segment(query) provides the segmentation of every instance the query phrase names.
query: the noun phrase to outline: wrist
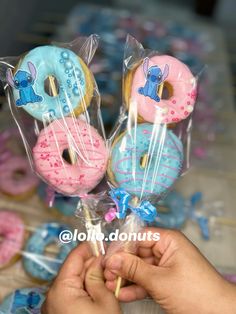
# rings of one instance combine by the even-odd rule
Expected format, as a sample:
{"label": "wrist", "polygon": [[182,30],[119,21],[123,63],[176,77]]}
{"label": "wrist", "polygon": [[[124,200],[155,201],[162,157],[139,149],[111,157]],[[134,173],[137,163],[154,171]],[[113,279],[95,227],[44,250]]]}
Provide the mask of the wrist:
{"label": "wrist", "polygon": [[[223,279],[222,280],[222,284],[219,286],[221,287],[220,292],[218,295],[218,299],[219,301],[218,303],[216,299],[215,312],[211,312],[213,313],[223,313],[232,314],[236,313],[236,286],[229,282]],[[218,305],[219,303],[219,307]]]}

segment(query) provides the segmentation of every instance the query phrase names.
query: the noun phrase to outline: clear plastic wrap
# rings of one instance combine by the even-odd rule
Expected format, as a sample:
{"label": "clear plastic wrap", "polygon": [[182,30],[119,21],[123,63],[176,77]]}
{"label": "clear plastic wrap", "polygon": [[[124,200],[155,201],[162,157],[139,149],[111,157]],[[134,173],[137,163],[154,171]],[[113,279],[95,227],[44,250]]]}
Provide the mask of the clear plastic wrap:
{"label": "clear plastic wrap", "polygon": [[[48,184],[56,191],[65,195],[72,196],[87,194],[97,185],[104,175],[106,169],[108,156],[100,110],[100,96],[93,75],[88,66],[96,50],[98,43],[98,38],[95,34],[87,38],[79,38],[69,44],[61,44],[55,43],[51,45],[38,47],[19,57],[5,58],[0,59],[1,78],[4,84],[11,112],[21,134],[32,169]],[[28,129],[28,119],[34,126]]]}
{"label": "clear plastic wrap", "polygon": [[[133,37],[128,36],[125,51],[124,63],[123,98],[124,104],[121,108],[120,118],[109,140],[110,148],[110,155],[107,172],[108,180],[112,188],[112,196],[120,205],[120,198],[130,201],[135,196],[137,202],[149,201],[155,205],[171,188],[180,175],[189,168],[189,156],[191,140],[191,116],[196,98],[197,79],[183,63],[170,56],[159,56],[157,52],[145,50]],[[180,89],[184,97],[178,99]],[[121,212],[120,217],[124,218]],[[114,196],[114,187],[116,190]]]}
{"label": "clear plastic wrap", "polygon": [[[0,282],[2,287],[0,295],[0,313],[28,313],[37,314],[41,313],[41,307],[45,299],[45,295],[47,291],[47,287],[33,284],[29,282],[23,278],[16,278],[12,275],[0,275]],[[6,286],[6,282],[8,283]]]}
{"label": "clear plastic wrap", "polygon": [[80,201],[78,204],[76,212],[76,216],[85,228],[87,236],[87,241],[89,241],[93,252],[94,256],[104,255],[106,251],[106,244],[109,244],[110,240],[109,235],[116,229],[118,230],[120,227],[120,222],[117,220],[110,219],[111,211],[116,211],[114,202],[107,193],[105,190],[96,194],[90,194],[89,196],[81,197]]}
{"label": "clear plastic wrap", "polygon": [[223,200],[217,200],[206,202],[202,192],[197,192],[191,195],[190,199],[186,200],[186,209],[188,217],[190,220],[197,224],[202,238],[205,240],[211,240],[215,238],[219,240],[219,239],[223,237],[223,227],[227,227],[234,228],[236,227],[236,221],[235,217],[227,216],[225,209],[225,204]]}
{"label": "clear plastic wrap", "polygon": [[[31,281],[39,283],[44,283],[49,282],[56,277],[59,270],[65,259],[72,249],[75,248],[78,242],[73,240],[65,242],[63,239],[62,234],[66,233],[72,236],[72,229],[71,225],[61,222],[53,220],[47,217],[42,217],[42,215],[31,215],[23,211],[18,210],[4,209],[1,206],[0,213],[0,270],[4,269],[5,273],[8,273],[8,268],[11,274],[13,269],[18,270],[19,273],[15,273],[17,278],[20,275]],[[17,261],[21,261],[17,267],[12,268]]]}
{"label": "clear plastic wrap", "polygon": [[[110,155],[107,172],[107,176],[111,189],[110,195],[116,205],[117,211],[116,216],[124,222],[121,228],[126,233],[134,232],[138,233],[145,224],[155,224],[158,220],[158,203],[171,189],[176,181],[189,167],[189,157],[191,140],[192,114],[196,100],[197,90],[197,78],[191,72],[186,65],[171,56],[161,55],[154,51],[145,50],[133,37],[128,36],[125,48],[124,57],[123,86],[123,105],[121,109],[119,120],[110,138]],[[130,250],[131,245],[135,253],[135,244],[123,241],[112,245],[111,252],[121,249]]]}

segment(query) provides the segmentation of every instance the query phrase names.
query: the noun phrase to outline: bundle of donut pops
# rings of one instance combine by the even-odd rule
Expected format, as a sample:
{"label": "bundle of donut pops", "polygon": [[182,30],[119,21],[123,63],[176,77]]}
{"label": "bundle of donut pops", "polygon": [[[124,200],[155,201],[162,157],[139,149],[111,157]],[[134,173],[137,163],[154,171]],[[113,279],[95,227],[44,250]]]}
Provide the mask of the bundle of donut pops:
{"label": "bundle of donut pops", "polygon": [[[121,230],[127,233],[134,232],[138,233],[144,224],[155,225],[160,221],[158,214],[158,202],[163,199],[186,168],[186,161],[188,157],[184,152],[189,150],[189,141],[191,121],[191,113],[193,112],[197,93],[197,80],[187,66],[174,57],[166,55],[161,55],[154,51],[147,51],[132,37],[128,35],[125,50],[123,84],[123,111],[115,130],[110,139],[110,155],[107,172],[107,176],[111,187],[110,195],[116,206],[116,212],[107,219],[111,220],[115,218],[121,219]],[[111,247],[112,254],[121,247],[125,250],[132,251],[133,243],[125,241],[121,243],[114,243]],[[117,295],[120,287],[117,287]]]}
{"label": "bundle of donut pops", "polygon": [[[190,128],[191,118],[196,99],[197,89],[197,80],[190,71],[187,66],[175,58],[167,55],[160,55],[156,52],[146,50],[132,37],[128,36],[125,50],[123,88],[123,111],[115,130],[110,139],[110,155],[107,172],[108,178],[112,188],[111,193],[116,203],[122,204],[121,200],[127,205],[134,197],[136,204],[146,201],[153,205],[166,195],[185,168],[185,160],[188,156],[184,152],[185,143]],[[136,213],[141,217],[141,213],[138,209]],[[117,213],[124,218],[124,213]],[[149,222],[148,216],[145,220]]]}
{"label": "bundle of donut pops", "polygon": [[[37,47],[16,60],[12,59],[0,60],[0,67],[5,68],[5,82],[10,108],[22,136],[32,167],[42,180],[60,195],[67,197],[75,197],[70,209],[71,214],[80,197],[86,205],[88,194],[99,184],[106,172],[109,189],[107,193],[114,206],[102,215],[102,219],[109,223],[116,218],[120,221],[119,225],[124,232],[139,232],[143,225],[161,223],[158,214],[160,201],[164,199],[182,173],[188,166],[191,125],[191,117],[197,97],[197,79],[190,71],[187,66],[172,56],[161,55],[154,51],[147,51],[132,37],[128,35],[124,55],[123,100],[118,121],[109,140],[105,141],[100,111],[100,97],[94,77],[88,67],[97,47],[97,37],[93,35],[86,39],[79,39],[67,45],[54,45]],[[27,250],[40,255],[51,240],[49,233],[46,243],[40,236],[43,230],[50,230],[52,237],[59,232],[60,226],[50,226],[46,223],[35,234],[31,242],[27,244]],[[26,258],[24,265],[28,273],[39,280],[52,279],[53,275],[37,268],[32,260]],[[27,130],[22,122],[25,115],[34,121],[34,137],[28,135]],[[121,247],[130,251],[130,242],[124,241],[111,246],[113,252]],[[69,252],[61,251],[59,257],[64,256]],[[45,195],[45,186],[39,193]],[[97,202],[90,201],[90,205]]]}
{"label": "bundle of donut pops", "polygon": [[[6,91],[12,113],[21,133],[32,168],[38,175],[43,180],[57,192],[67,196],[82,196],[94,189],[106,172],[108,157],[108,153],[104,137],[102,122],[100,118],[100,96],[93,75],[88,66],[94,54],[98,44],[97,35],[91,35],[88,39],[80,38],[69,44],[41,46],[35,48],[16,59],[10,58],[2,59],[0,66],[4,69],[5,75]],[[33,119],[34,135],[30,134],[23,122],[26,114],[29,119]]]}

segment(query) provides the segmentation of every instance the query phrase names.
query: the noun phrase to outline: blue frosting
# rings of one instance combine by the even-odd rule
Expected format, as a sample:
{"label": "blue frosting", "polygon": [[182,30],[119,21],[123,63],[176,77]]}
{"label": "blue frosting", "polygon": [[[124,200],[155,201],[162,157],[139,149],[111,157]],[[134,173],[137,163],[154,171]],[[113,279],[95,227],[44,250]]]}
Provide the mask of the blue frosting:
{"label": "blue frosting", "polygon": [[[49,281],[53,279],[57,274],[62,264],[67,256],[70,252],[78,244],[74,241],[66,244],[59,243],[59,234],[64,230],[70,230],[70,228],[66,225],[52,222],[41,225],[29,239],[26,244],[24,257],[23,262],[25,270],[33,277],[45,281]],[[47,245],[57,243],[60,247],[58,255],[54,259],[50,257],[45,256],[44,252]]]}
{"label": "blue frosting", "polygon": [[[81,64],[77,55],[69,49],[56,47],[57,46],[41,46],[32,50],[24,57],[22,62],[14,77],[14,96],[17,106],[21,106],[31,115],[35,118],[42,121],[44,117],[48,116],[58,118],[69,115],[79,104],[84,96],[86,91],[86,85],[85,76]],[[54,76],[57,80],[59,84],[59,92],[57,96],[53,97],[49,96],[45,91],[44,86],[45,79],[50,75]],[[28,82],[24,77],[25,75],[29,78]],[[30,70],[29,63],[31,63],[31,72]],[[32,73],[32,68],[35,69]]]}
{"label": "blue frosting", "polygon": [[25,313],[40,314],[41,312],[41,307],[45,299],[45,297],[42,291],[42,289],[36,288],[25,288],[23,289],[18,289],[4,299],[3,303],[0,306],[0,313],[9,314],[27,314]]}
{"label": "blue frosting", "polygon": [[[147,197],[151,195],[160,195],[168,190],[179,176],[183,161],[183,147],[181,142],[172,131],[164,129],[166,127],[161,125],[156,127],[152,124],[144,123],[143,124],[139,124],[121,137],[114,146],[112,150],[111,161],[111,166],[117,186],[138,197]],[[148,167],[142,168],[140,163],[141,159],[146,153],[149,156]],[[162,140],[163,145],[160,144]],[[157,127],[157,130],[153,130]]]}
{"label": "blue frosting", "polygon": [[[159,202],[157,206],[158,215],[155,223],[151,224],[158,227],[173,228],[177,228],[177,229],[181,228],[185,221],[186,221],[185,202],[184,197],[183,199],[182,195],[175,191],[171,191],[164,200]],[[166,207],[169,210],[166,212],[162,212],[158,209],[158,205]]]}

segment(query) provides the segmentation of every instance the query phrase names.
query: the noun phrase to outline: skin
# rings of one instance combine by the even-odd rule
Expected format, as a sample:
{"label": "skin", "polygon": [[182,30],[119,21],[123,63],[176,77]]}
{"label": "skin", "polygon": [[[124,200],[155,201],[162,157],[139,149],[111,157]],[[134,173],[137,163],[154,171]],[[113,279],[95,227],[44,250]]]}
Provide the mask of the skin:
{"label": "skin", "polygon": [[[117,253],[106,259],[92,257],[92,253],[87,243],[82,244],[72,251],[65,262],[49,291],[42,310],[42,314],[110,314],[112,309],[112,314],[122,314],[119,305],[113,294],[116,284],[117,275],[124,278],[119,296],[120,301],[128,302],[144,298],[149,295],[169,314],[223,314],[236,313],[236,287],[224,280],[193,244],[183,235],[179,232],[154,228],[147,228],[144,232],[160,232],[160,241],[142,241],[137,243],[137,254],[133,255],[126,253]],[[107,281],[105,285],[104,276]]]}
{"label": "skin", "polygon": [[81,314],[110,314],[112,308],[114,314],[122,314],[118,303],[113,293],[106,288],[103,275],[103,269],[101,265],[101,258],[94,258],[88,244],[84,243],[73,250],[66,260],[57,277],[48,292],[45,303],[43,305],[42,310],[42,314],[74,314],[78,313]]}
{"label": "skin", "polygon": [[112,256],[105,261],[105,278],[107,279],[106,286],[113,292],[116,285],[116,279],[118,275],[133,283],[128,285],[124,280],[119,296],[120,301],[128,302],[144,298],[149,295],[169,314],[183,314],[196,313],[207,314],[236,313],[236,287],[222,278],[214,268],[192,243],[180,232],[154,228],[149,228],[144,231],[160,232],[160,241],[144,241],[138,243],[137,252],[137,256],[126,253],[120,253]]}

